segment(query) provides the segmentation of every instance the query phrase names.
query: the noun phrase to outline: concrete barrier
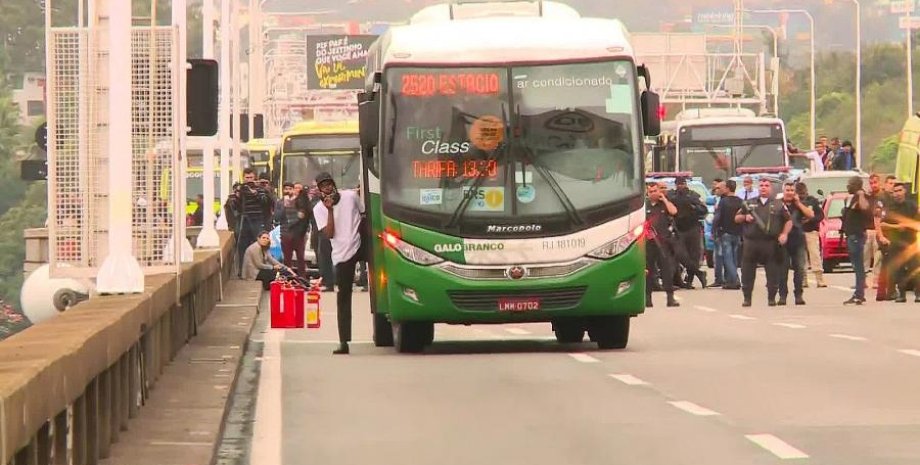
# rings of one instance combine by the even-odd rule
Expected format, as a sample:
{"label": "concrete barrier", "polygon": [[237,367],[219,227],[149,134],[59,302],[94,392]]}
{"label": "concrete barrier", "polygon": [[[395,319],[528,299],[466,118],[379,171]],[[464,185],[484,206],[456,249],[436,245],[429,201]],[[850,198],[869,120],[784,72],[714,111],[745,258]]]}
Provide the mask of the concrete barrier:
{"label": "concrete barrier", "polygon": [[182,274],[147,276],[145,293],[137,295],[95,297],[50,320],[43,322],[0,342],[0,464],[27,465],[65,464],[92,465],[109,455],[110,446],[128,426],[128,420],[136,416],[165,366],[197,331],[219,299],[221,281],[227,281],[232,260],[232,236],[222,232],[220,250],[195,252],[195,262],[183,266]]}

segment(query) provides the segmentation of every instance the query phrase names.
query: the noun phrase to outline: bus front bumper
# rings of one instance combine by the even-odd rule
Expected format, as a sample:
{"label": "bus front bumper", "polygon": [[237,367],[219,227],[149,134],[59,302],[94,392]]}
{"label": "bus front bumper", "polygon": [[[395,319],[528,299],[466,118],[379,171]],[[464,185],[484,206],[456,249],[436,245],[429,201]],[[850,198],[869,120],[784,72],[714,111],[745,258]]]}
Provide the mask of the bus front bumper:
{"label": "bus front bumper", "polygon": [[427,321],[456,324],[491,324],[530,322],[546,322],[560,318],[617,315],[628,316],[641,314],[645,307],[645,261],[643,247],[637,243],[618,256],[608,260],[599,260],[572,274],[559,278],[527,279],[476,280],[461,278],[436,266],[420,266],[406,260],[392,249],[385,252],[388,274],[381,289],[387,302],[384,306],[392,321]]}

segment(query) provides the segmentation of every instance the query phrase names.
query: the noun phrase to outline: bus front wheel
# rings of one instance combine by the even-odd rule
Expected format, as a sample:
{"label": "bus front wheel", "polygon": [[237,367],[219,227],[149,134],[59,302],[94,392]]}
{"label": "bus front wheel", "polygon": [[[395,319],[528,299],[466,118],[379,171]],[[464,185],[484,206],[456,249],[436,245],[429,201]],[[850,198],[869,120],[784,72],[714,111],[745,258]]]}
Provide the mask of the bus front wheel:
{"label": "bus front wheel", "polygon": [[557,342],[564,344],[571,344],[580,343],[584,340],[585,328],[584,323],[580,320],[562,320],[553,322],[553,329]]}
{"label": "bus front wheel", "polygon": [[392,326],[386,315],[378,313],[374,313],[373,340],[376,347],[392,347],[394,342]]}
{"label": "bus front wheel", "polygon": [[622,349],[626,347],[628,343],[630,323],[630,316],[607,316],[594,318],[588,325],[588,332],[591,340],[596,342],[599,348],[604,350],[611,349]]}
{"label": "bus front wheel", "polygon": [[433,323],[419,322],[392,322],[394,344],[398,352],[403,353],[418,353],[423,351],[426,345],[430,344],[433,340]]}

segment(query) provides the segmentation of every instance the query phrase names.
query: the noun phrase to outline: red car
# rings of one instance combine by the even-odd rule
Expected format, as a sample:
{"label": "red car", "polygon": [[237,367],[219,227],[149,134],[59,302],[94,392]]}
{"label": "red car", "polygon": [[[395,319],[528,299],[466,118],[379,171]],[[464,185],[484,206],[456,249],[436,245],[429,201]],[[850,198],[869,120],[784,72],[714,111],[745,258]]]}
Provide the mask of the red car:
{"label": "red car", "polygon": [[849,195],[845,193],[833,193],[824,202],[825,219],[820,223],[819,232],[824,273],[830,273],[842,262],[848,262],[849,260],[846,242],[841,233],[842,223],[842,213],[846,205]]}

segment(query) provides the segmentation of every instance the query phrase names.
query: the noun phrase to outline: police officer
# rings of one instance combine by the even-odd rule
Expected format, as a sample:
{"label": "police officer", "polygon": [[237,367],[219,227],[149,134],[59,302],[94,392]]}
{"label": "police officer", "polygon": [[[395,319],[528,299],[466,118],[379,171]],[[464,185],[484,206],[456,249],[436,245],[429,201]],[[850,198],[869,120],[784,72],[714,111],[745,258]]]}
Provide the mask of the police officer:
{"label": "police officer", "polygon": [[771,182],[763,177],[759,182],[759,198],[748,200],[735,216],[735,222],[744,224],[744,245],[742,255],[742,275],[743,307],[750,307],[757,265],[762,262],[765,266],[769,306],[775,306],[779,280],[785,256],[783,248],[787,242],[792,225],[789,213],[782,200],[773,198]]}
{"label": "police officer", "polygon": [[909,251],[916,239],[917,231],[913,226],[920,217],[915,203],[906,199],[906,189],[902,183],[896,183],[890,200],[882,211],[876,234],[879,242],[886,251],[888,274],[891,278],[891,285],[897,285],[897,295],[894,301],[900,303],[906,302],[906,292],[912,283],[915,295],[915,302],[920,302],[920,290],[912,278],[914,272],[917,268],[917,261],[914,254]]}
{"label": "police officer", "polygon": [[670,238],[673,233],[672,220],[678,211],[675,205],[668,200],[656,183],[650,183],[647,187],[646,217],[648,228],[646,235],[646,261],[648,275],[646,281],[646,307],[652,307],[652,291],[656,276],[662,277],[662,285],[667,295],[667,307],[676,307],[680,304],[674,299],[674,284],[671,278],[674,273],[674,262],[671,249]]}
{"label": "police officer", "polygon": [[793,272],[793,291],[796,305],[806,305],[803,296],[803,286],[805,278],[807,255],[804,225],[815,216],[814,209],[804,203],[804,199],[800,197],[794,182],[785,182],[783,188],[783,202],[790,215],[792,225],[785,248],[786,255],[780,274],[778,305],[785,305],[788,294],[788,280],[790,268]]}
{"label": "police officer", "polygon": [[701,219],[707,214],[708,210],[698,194],[689,189],[686,177],[678,177],[675,179],[676,189],[668,196],[670,201],[678,209],[675,218],[675,223],[681,250],[678,250],[678,255],[688,274],[684,288],[692,289],[692,281],[695,276],[699,279],[703,288],[707,288],[706,275],[700,268],[700,262],[702,242]]}

